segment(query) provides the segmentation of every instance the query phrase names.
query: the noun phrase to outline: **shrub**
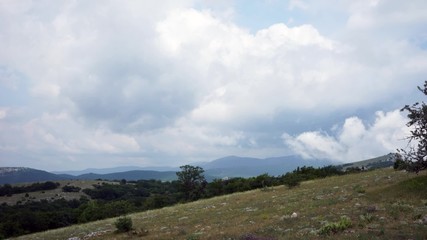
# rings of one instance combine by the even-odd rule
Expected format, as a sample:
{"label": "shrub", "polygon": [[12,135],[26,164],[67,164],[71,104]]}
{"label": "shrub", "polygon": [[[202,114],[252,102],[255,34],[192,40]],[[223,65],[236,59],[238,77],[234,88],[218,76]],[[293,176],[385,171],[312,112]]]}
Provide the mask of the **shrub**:
{"label": "shrub", "polygon": [[133,220],[129,217],[124,216],[119,218],[114,223],[117,229],[116,232],[130,232],[128,231],[132,230],[133,225],[132,221]]}
{"label": "shrub", "polygon": [[67,186],[62,187],[62,191],[65,192],[80,192],[81,188],[80,187],[72,186],[67,185]]}
{"label": "shrub", "polygon": [[295,174],[290,174],[286,176],[285,175],[284,184],[289,188],[293,188],[299,186],[301,182],[301,178]]}
{"label": "shrub", "polygon": [[319,231],[319,234],[324,235],[328,235],[332,233],[337,233],[345,230],[346,229],[350,228],[352,224],[350,219],[346,216],[342,216],[339,222],[328,223],[321,227]]}

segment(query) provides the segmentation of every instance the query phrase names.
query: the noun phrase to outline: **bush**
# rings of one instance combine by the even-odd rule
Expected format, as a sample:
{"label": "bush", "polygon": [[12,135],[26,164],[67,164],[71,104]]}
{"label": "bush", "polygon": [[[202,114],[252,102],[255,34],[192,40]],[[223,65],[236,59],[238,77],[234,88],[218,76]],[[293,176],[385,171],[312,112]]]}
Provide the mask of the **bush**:
{"label": "bush", "polygon": [[114,223],[117,229],[116,232],[130,232],[128,231],[132,230],[133,225],[132,220],[130,217],[123,216],[123,217],[118,218],[115,223]]}
{"label": "bush", "polygon": [[62,191],[65,192],[80,192],[81,188],[80,187],[72,186],[67,185],[67,186],[62,187]]}
{"label": "bush", "polygon": [[283,180],[284,184],[290,189],[299,186],[302,180],[300,176],[296,174],[292,173],[287,173],[289,174],[286,174]]}
{"label": "bush", "polygon": [[339,222],[328,223],[321,227],[319,231],[319,234],[324,235],[328,235],[332,233],[336,233],[341,232],[351,227],[352,226],[352,222],[351,221],[347,216],[342,216]]}

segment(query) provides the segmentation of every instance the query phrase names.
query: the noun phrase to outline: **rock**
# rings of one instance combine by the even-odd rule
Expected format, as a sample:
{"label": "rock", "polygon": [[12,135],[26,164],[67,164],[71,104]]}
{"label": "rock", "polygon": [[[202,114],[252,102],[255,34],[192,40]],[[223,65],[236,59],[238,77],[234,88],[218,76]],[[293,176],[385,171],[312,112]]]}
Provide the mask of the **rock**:
{"label": "rock", "polygon": [[367,207],[366,206],[366,210],[369,214],[370,213],[377,211],[378,209],[376,206],[372,205]]}
{"label": "rock", "polygon": [[254,212],[258,210],[258,208],[255,208],[247,207],[243,210],[247,212]]}
{"label": "rock", "polygon": [[295,212],[293,212],[290,217],[293,218],[297,218],[298,216],[299,215]]}
{"label": "rock", "polygon": [[148,235],[148,230],[142,229],[135,229],[137,230],[132,230],[131,234],[133,235],[140,236],[144,236]]}

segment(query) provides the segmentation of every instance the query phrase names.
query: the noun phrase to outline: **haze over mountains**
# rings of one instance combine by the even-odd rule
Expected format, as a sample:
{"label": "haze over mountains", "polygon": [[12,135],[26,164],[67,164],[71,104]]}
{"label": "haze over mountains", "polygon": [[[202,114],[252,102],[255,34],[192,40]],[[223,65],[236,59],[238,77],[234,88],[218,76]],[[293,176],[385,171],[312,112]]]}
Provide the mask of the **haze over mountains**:
{"label": "haze over mountains", "polygon": [[[167,181],[176,179],[176,173],[180,169],[177,167],[155,167],[151,168],[147,167],[143,168],[141,167],[127,166],[122,167],[99,169],[92,168],[79,171],[63,171],[51,173],[51,172],[28,168],[0,168],[0,184],[41,181],[52,181],[72,179],[94,179],[117,180],[123,179],[130,180],[138,180],[142,179],[146,180],[153,179]],[[263,159],[234,156],[229,156],[209,162],[194,163],[193,165],[202,167],[205,171],[205,176],[208,181],[218,178],[231,177],[251,177],[260,175],[266,173],[273,176],[283,175],[287,172],[292,171],[298,167],[307,166],[320,167],[335,164],[331,160],[324,159],[306,160],[298,156],[287,156],[267,158]],[[381,166],[390,166],[389,154],[374,159],[362,161],[363,162],[387,162]],[[352,164],[346,164],[347,168]]]}

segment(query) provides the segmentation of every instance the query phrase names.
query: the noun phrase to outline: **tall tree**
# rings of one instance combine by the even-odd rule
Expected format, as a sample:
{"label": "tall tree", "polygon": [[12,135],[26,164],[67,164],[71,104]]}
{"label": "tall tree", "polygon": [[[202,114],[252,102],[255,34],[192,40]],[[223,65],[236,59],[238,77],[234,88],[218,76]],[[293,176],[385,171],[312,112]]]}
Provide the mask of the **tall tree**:
{"label": "tall tree", "polygon": [[200,198],[203,194],[207,183],[203,174],[204,172],[203,168],[197,166],[185,165],[180,167],[181,171],[176,173],[178,177],[178,181],[180,182],[181,189],[184,193],[187,200],[196,200]]}
{"label": "tall tree", "polygon": [[[401,109],[401,111],[407,111],[408,113],[409,122],[407,124],[408,127],[411,127],[411,134],[408,138],[409,142],[409,150],[402,149],[398,150],[401,154],[398,154],[396,161],[404,161],[406,164],[408,170],[417,172],[418,174],[419,171],[427,168],[427,105],[423,100],[421,103],[417,102],[410,106],[408,105]],[[425,81],[423,88],[419,87],[417,88],[427,97],[427,81]],[[411,145],[412,142],[416,143]]]}

